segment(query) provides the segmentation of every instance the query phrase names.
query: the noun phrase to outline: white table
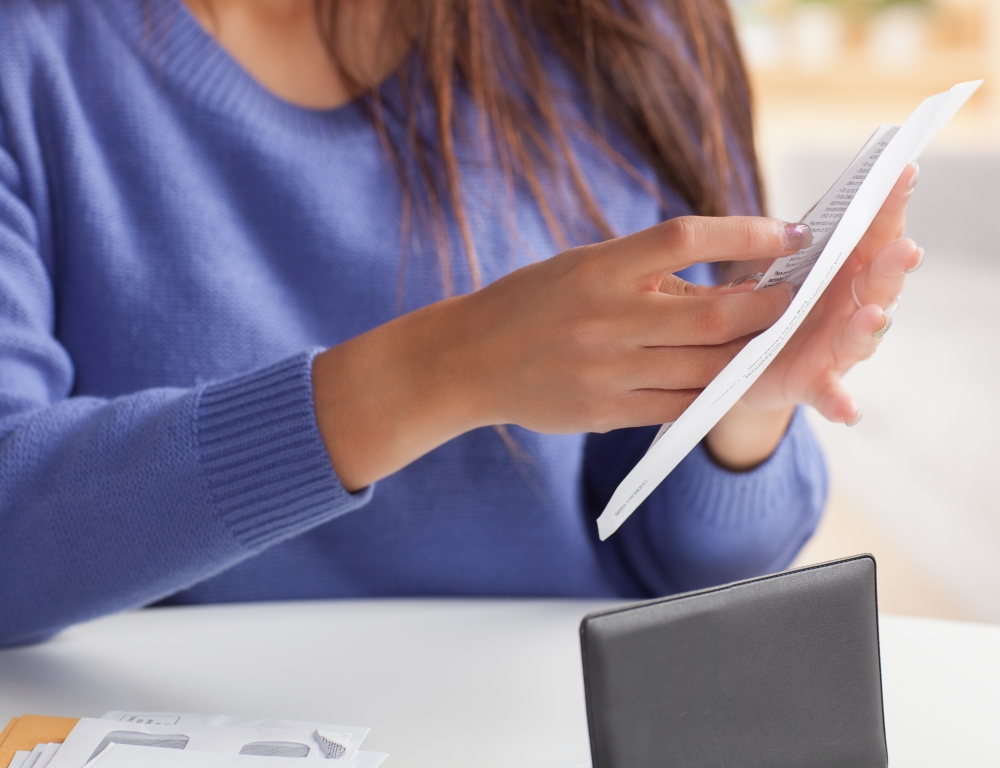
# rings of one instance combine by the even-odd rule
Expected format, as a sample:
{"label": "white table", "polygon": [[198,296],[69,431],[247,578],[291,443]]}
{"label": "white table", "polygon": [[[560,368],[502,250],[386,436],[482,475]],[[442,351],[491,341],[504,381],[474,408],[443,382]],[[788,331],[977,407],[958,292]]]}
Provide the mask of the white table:
{"label": "white table", "polygon": [[[365,748],[390,752],[386,768],[432,767],[560,768],[589,756],[577,630],[582,615],[605,604],[571,601],[395,600],[244,605],[159,609],[108,618],[71,629],[45,645],[0,651],[0,720],[23,713],[94,717],[109,709],[179,710],[301,719],[372,726]],[[895,768],[969,768],[1000,764],[1000,627],[885,616],[880,623],[890,764]]]}

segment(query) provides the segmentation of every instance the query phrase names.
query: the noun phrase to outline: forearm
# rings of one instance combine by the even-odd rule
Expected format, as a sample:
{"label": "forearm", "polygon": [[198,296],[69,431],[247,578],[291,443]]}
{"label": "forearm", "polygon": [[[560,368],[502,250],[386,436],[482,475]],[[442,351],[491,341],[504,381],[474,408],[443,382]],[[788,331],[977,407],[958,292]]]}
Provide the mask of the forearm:
{"label": "forearm", "polygon": [[281,363],[199,389],[151,389],[111,400],[75,396],[9,419],[0,446],[0,524],[0,646],[36,641],[68,625],[108,613],[148,604],[209,577],[264,548],[363,504],[366,497],[349,496],[337,482],[316,429],[311,405],[310,354],[300,354]]}
{"label": "forearm", "polygon": [[[201,485],[193,445],[181,447],[177,438],[192,431],[182,427],[194,411],[194,395],[181,391],[162,390],[111,401],[94,398],[70,398],[33,412],[3,438],[0,462],[5,479],[0,494],[3,533],[0,544],[0,646],[36,641],[67,625],[152,601],[184,586],[199,575],[198,560],[205,565],[223,556],[226,538]],[[230,558],[240,549],[235,541],[230,541]],[[125,439],[122,430],[127,423],[132,439]]]}
{"label": "forearm", "polygon": [[[498,373],[489,371],[495,358],[487,349],[483,336],[480,294],[441,301],[387,323],[322,353],[314,360],[312,380],[318,426],[333,466],[344,486],[353,492],[395,472],[444,443],[471,429],[503,421],[494,398],[489,395]],[[733,472],[749,469],[765,461],[780,443],[794,412],[793,406],[769,412],[740,403],[733,408],[706,437],[706,444],[714,459]]]}
{"label": "forearm", "polygon": [[675,268],[712,255],[708,247],[753,258],[791,253],[801,246],[809,230],[771,220],[746,218],[710,219],[682,217],[624,238],[570,250],[515,271],[475,293],[442,301],[397,319],[329,350],[317,359],[313,375],[317,421],[333,466],[345,487],[355,490],[393,473],[449,439],[479,426],[510,423],[540,432],[559,433],[599,431],[675,420],[718,370],[743,346],[742,340],[772,324],[792,299],[787,287],[756,290],[694,286],[675,277]]}
{"label": "forearm", "polygon": [[473,384],[478,368],[466,337],[467,328],[466,297],[445,300],[412,312],[330,349],[315,358],[312,371],[313,393],[318,426],[333,467],[344,486],[353,492],[395,472],[440,445],[469,430],[485,424],[480,388]]}

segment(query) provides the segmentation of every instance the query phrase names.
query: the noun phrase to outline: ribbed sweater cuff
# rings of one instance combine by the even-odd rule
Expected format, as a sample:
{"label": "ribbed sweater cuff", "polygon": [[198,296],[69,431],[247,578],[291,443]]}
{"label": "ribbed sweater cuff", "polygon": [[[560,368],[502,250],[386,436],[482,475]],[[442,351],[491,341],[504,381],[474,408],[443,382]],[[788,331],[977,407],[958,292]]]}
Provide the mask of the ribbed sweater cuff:
{"label": "ribbed sweater cuff", "polygon": [[312,360],[319,350],[312,350],[243,376],[206,386],[200,395],[195,416],[201,463],[214,503],[224,524],[240,544],[255,552],[365,505],[371,497],[372,487],[351,495],[339,482],[319,433],[314,410],[311,377]]}
{"label": "ribbed sweater cuff", "polygon": [[783,438],[774,452],[765,462],[748,471],[731,471],[716,463],[702,442],[686,457],[675,492],[685,506],[699,515],[710,525],[734,530],[759,524],[759,520],[776,506],[797,505],[822,506],[826,491],[825,474],[822,457],[809,431],[804,411],[800,406],[796,411]]}

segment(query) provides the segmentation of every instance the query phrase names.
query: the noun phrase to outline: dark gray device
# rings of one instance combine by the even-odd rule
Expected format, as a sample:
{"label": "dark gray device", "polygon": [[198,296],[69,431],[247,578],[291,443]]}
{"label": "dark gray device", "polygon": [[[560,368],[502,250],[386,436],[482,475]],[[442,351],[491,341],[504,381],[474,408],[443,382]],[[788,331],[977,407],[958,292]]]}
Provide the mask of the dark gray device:
{"label": "dark gray device", "polygon": [[588,615],[580,627],[593,768],[885,768],[888,763],[883,714],[876,597],[876,564],[872,555],[861,556]]}

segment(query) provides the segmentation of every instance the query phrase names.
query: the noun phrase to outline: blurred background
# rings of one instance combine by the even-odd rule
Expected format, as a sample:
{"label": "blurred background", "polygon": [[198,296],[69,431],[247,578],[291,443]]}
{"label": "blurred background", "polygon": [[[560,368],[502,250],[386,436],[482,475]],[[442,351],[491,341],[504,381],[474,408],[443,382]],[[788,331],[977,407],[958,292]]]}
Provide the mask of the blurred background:
{"label": "blurred background", "polygon": [[732,0],[755,91],[759,143],[772,215],[796,222],[823,193],[879,123],[899,125],[923,98],[966,80],[986,78],[986,84],[921,159],[921,180],[910,207],[907,233],[927,249],[924,266],[911,277],[884,344],[874,358],[851,373],[847,381],[865,415],[853,430],[813,420],[829,455],[832,495],[823,525],[797,561],[797,565],[869,550],[878,560],[880,608],[885,612],[1000,622],[1000,341],[1000,249],[994,229],[1000,222],[1000,0]]}

